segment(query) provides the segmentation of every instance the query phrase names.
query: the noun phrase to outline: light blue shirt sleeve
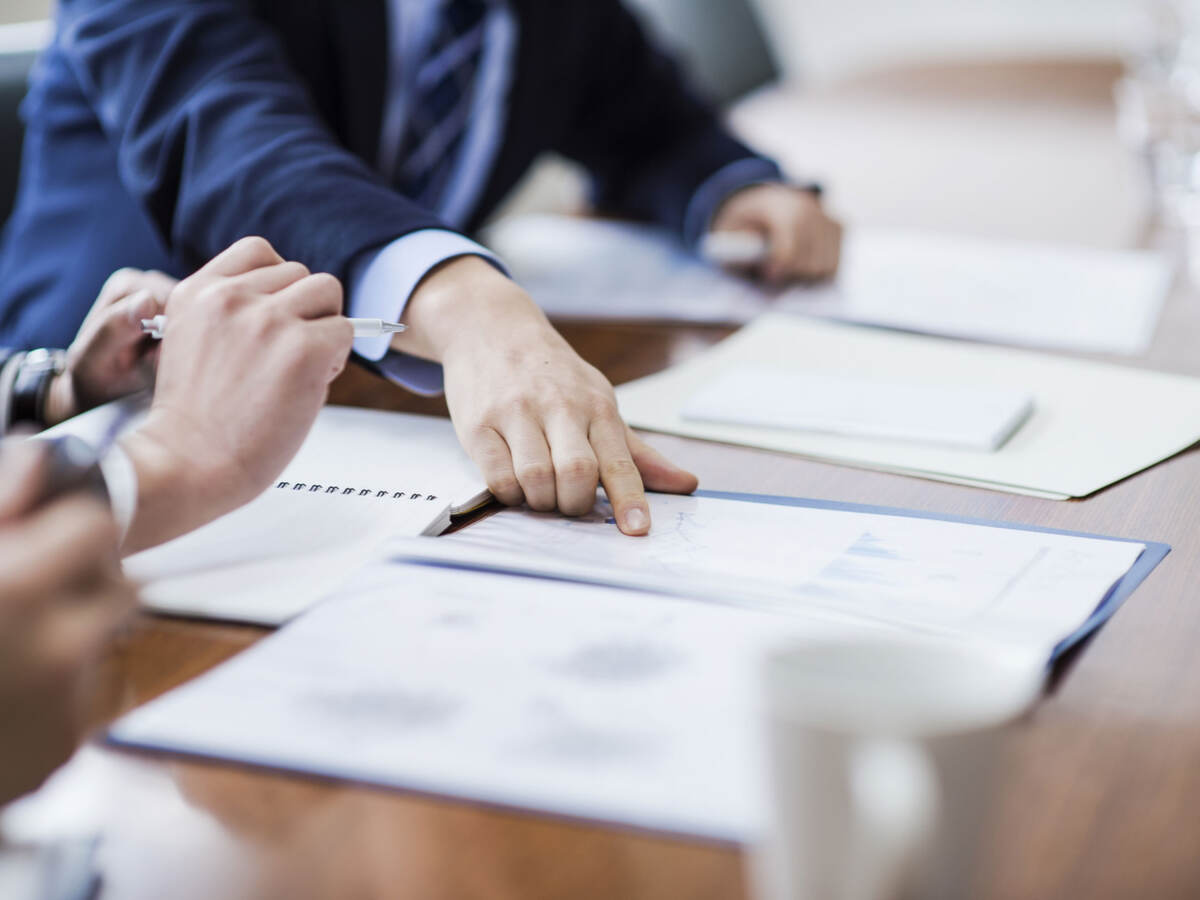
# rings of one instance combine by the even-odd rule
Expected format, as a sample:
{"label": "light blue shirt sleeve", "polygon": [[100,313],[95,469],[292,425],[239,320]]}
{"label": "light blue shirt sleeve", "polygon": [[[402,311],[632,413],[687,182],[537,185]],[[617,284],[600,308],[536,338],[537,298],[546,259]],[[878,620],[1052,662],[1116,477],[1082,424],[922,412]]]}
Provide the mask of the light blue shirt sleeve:
{"label": "light blue shirt sleeve", "polygon": [[[400,238],[359,262],[352,271],[346,314],[353,317],[378,318],[387,321],[402,321],[405,309],[415,289],[425,276],[440,264],[459,257],[473,255],[483,258],[507,275],[506,269],[496,256],[481,245],[455,232],[441,229],[423,229]],[[435,395],[443,390],[442,367],[438,364],[389,349],[390,336],[354,340],[354,351],[361,356],[377,363],[384,375],[394,382],[418,394]]]}

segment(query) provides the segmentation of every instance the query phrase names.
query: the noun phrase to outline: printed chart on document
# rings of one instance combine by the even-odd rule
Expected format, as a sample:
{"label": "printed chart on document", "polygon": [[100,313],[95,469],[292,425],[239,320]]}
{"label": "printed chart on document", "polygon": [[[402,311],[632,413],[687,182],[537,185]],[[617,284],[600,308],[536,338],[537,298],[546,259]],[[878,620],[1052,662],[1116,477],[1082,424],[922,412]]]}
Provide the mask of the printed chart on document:
{"label": "printed chart on document", "polygon": [[682,497],[650,495],[654,528],[648,538],[631,539],[619,534],[603,501],[591,515],[574,520],[508,509],[444,539],[400,541],[393,547],[398,557],[646,589],[728,603],[783,611],[818,619],[845,618],[938,633],[960,633],[1047,649],[1081,622],[1143,551],[1140,544],[851,510],[745,502],[712,496]]}

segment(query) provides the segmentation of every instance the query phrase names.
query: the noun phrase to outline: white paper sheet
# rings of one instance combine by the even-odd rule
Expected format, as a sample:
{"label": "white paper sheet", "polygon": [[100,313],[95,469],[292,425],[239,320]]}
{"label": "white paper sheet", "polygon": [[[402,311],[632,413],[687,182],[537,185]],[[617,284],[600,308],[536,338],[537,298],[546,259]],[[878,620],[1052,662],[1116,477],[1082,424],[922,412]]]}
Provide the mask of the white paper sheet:
{"label": "white paper sheet", "polygon": [[838,284],[830,287],[769,292],[701,262],[658,228],[559,216],[531,215],[501,221],[488,237],[516,277],[552,316],[569,319],[641,319],[742,324],[769,310],[774,310],[1020,346],[1132,355],[1146,352],[1174,273],[1165,257],[1148,251],[1115,252],[1078,247],[996,241],[931,232],[859,228],[847,232]]}
{"label": "white paper sheet", "polygon": [[[752,838],[763,813],[757,729],[757,665],[766,648],[789,640],[844,633],[826,624],[608,588],[421,567],[377,566],[367,571],[341,595],[217,669],[128,715],[111,732],[119,742],[234,760],[652,829],[736,840]],[[1023,675],[1045,661],[1010,657]]]}
{"label": "white paper sheet", "polygon": [[606,500],[589,516],[570,519],[523,510],[503,510],[454,534],[436,539],[397,540],[387,550],[395,558],[475,566],[506,572],[536,574],[705,598],[720,603],[775,610],[830,621],[870,621],[905,630],[1003,644],[1046,661],[1055,646],[1083,623],[1144,550],[1143,544],[855,511],[763,503],[709,496],[684,497],[650,494],[652,529],[648,537],[632,539],[617,532]]}
{"label": "white paper sheet", "polygon": [[[664,372],[621,386],[616,392],[623,415],[632,426],[687,436],[789,452],[841,463],[1042,496],[1083,497],[1165,459],[1200,440],[1200,379],[995,347],[981,346],[769,313],[716,346]],[[993,453],[747,426],[688,421],[680,415],[689,398],[715,377],[750,365],[802,373],[811,371],[860,377],[938,382],[946,381],[1027,392],[1034,397],[1034,414],[998,452]]]}
{"label": "white paper sheet", "polygon": [[1032,413],[1033,399],[1028,392],[979,387],[954,381],[939,383],[863,377],[842,374],[804,373],[758,366],[747,366],[726,371],[700,387],[685,403],[682,412],[683,419],[935,444],[992,452],[999,448]]}
{"label": "white paper sheet", "polygon": [[[1143,550],[1143,544],[857,511],[767,504],[729,498],[651,496],[655,526],[648,538],[624,538],[606,519],[606,508],[577,521],[509,509],[443,539],[395,539],[385,560],[366,567],[333,598],[231,661],[123,718],[112,730],[118,742],[387,785],[659,830],[738,840],[753,838],[764,810],[758,739],[758,671],[764,653],[779,645],[828,636],[920,635],[927,640],[949,640],[1012,666],[1019,679],[1043,671],[1052,647],[1082,625]],[[463,569],[464,564],[549,575],[542,578]],[[426,550],[432,565],[405,562]],[[691,593],[674,597],[629,586]]]}

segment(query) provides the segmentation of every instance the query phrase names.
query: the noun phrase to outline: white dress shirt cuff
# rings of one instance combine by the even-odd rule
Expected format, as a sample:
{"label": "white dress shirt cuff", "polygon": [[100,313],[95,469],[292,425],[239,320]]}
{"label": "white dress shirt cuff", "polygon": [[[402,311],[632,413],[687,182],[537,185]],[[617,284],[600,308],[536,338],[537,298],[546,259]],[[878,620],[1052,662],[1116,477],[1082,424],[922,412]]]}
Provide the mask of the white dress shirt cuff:
{"label": "white dress shirt cuff", "polygon": [[[405,309],[415,289],[428,273],[442,263],[461,256],[475,255],[487,260],[507,275],[505,267],[493,254],[481,245],[455,232],[442,229],[422,229],[394,241],[358,264],[352,274],[346,314],[352,317],[377,318],[387,321],[402,321]],[[442,392],[442,372],[439,364],[389,350],[390,336],[359,338],[354,341],[354,351],[365,359],[378,363],[379,370],[392,381],[416,393],[430,395]]]}
{"label": "white dress shirt cuff", "polygon": [[99,465],[109,497],[111,510],[123,540],[131,525],[136,511],[138,493],[138,480],[136,471],[131,461],[119,445],[114,444],[100,461]]}

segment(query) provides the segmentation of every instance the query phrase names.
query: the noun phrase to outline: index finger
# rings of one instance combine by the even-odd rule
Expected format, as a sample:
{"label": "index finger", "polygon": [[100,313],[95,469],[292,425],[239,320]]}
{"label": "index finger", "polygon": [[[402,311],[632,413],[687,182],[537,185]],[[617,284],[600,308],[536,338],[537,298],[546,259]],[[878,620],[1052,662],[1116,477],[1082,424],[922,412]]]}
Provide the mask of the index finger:
{"label": "index finger", "polygon": [[650,529],[650,514],[641,476],[625,439],[624,425],[619,420],[595,419],[589,427],[589,439],[597,460],[601,482],[613,508],[616,522],[620,530],[627,535],[638,536],[647,534]]}

